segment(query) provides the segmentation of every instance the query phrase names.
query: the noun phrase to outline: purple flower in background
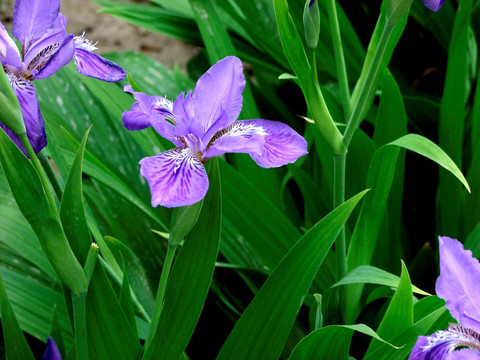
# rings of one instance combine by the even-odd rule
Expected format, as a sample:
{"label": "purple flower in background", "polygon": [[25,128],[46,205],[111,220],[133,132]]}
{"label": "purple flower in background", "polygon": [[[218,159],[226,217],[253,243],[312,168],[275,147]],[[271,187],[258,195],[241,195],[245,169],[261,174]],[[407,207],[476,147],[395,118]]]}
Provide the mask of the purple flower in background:
{"label": "purple flower in background", "polygon": [[42,360],[62,360],[62,358],[59,350],[56,344],[52,338],[48,336],[45,353],[42,358]]}
{"label": "purple flower in background", "polygon": [[307,153],[307,143],[305,139],[288,126],[279,122],[260,119],[236,121],[242,107],[242,93],[245,86],[242,63],[238,58],[232,56],[224,58],[211,67],[198,81],[194,91],[180,94],[173,103],[163,97],[149,96],[132,90],[131,86],[126,86],[124,90],[133,93],[137,101],[122,116],[124,126],[129,130],[139,130],[152,126],[163,137],[175,144],[175,148],[152,157],[147,157],[141,160],[141,173],[148,181],[152,196],[152,206],[161,205],[167,207],[187,206],[197,202],[205,197],[209,184],[204,165],[209,158],[229,152],[248,153],[258,165],[267,168],[280,166],[293,162]]}
{"label": "purple flower in background", "polygon": [[452,324],[445,330],[437,332],[429,336],[420,336],[417,341],[409,358],[413,360],[441,360],[480,359],[480,264],[472,255],[471,251],[464,250],[463,245],[456,240],[446,237],[439,237],[440,259],[440,275],[436,283],[436,292],[438,296],[446,301],[446,307],[459,324]]}
{"label": "purple flower in background", "polygon": [[435,12],[439,10],[443,5],[445,1],[446,0],[423,0],[423,1],[426,7]]}
{"label": "purple flower in background", "polygon": [[[21,53],[3,25],[0,22],[0,60],[10,83],[19,101],[26,127],[28,139],[37,153],[47,145],[44,122],[40,110],[34,86],[31,81],[37,79],[42,79],[54,74],[62,67],[74,59],[78,72],[84,75],[106,81],[113,82],[123,79],[125,75],[125,71],[117,65],[92,52],[96,47],[82,36],[76,36],[66,33],[65,28],[67,20],[59,11],[60,7],[60,0],[16,0],[14,8],[12,33],[22,46]],[[0,123],[0,125],[20,148],[24,150],[16,135]]]}

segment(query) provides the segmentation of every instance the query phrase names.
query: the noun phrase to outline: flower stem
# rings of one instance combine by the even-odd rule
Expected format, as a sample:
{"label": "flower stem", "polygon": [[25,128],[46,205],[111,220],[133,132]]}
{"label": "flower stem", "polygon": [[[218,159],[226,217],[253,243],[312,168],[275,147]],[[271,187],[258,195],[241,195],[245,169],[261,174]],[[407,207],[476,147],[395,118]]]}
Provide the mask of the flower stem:
{"label": "flower stem", "polygon": [[154,311],[151,324],[149,335],[149,342],[152,338],[157,328],[163,306],[165,291],[168,279],[173,261],[177,246],[168,245],[167,250],[163,266],[158,288],[155,303]]}
{"label": "flower stem", "polygon": [[359,94],[351,112],[344,135],[344,145],[348,148],[354,133],[360,123],[362,114],[368,100],[373,91],[375,91],[378,78],[381,74],[379,71],[389,41],[395,26],[387,23],[384,27],[381,34],[366,76]]}
{"label": "flower stem", "polygon": [[[345,180],[346,158],[346,154],[334,155],[334,209],[345,202]],[[345,227],[342,228],[335,242],[335,247],[337,271],[336,275],[338,281],[346,275],[346,244]]]}
{"label": "flower stem", "polygon": [[87,331],[86,322],[86,297],[87,293],[86,292],[76,295],[72,295],[72,300],[74,320],[74,331],[76,354],[76,359],[81,360],[88,360],[89,357],[88,352]]}
{"label": "flower stem", "polygon": [[26,133],[21,134],[17,135],[25,149],[29,157],[39,176],[43,186],[45,193],[47,197],[47,200],[52,208],[57,209],[56,203],[51,190],[50,185],[46,177],[42,167],[28,139]]}
{"label": "flower stem", "polygon": [[350,96],[348,84],[348,79],[344,55],[340,30],[336,8],[336,0],[328,0],[326,3],[327,7],[328,17],[334,52],[337,72],[337,75],[340,88],[340,95],[345,116],[346,120],[350,112]]}
{"label": "flower stem", "polygon": [[45,153],[44,149],[38,153],[37,156],[40,161],[41,164],[46,173],[56,195],[59,200],[60,201],[61,201],[63,194],[63,190],[54,171],[50,162],[48,158]]}

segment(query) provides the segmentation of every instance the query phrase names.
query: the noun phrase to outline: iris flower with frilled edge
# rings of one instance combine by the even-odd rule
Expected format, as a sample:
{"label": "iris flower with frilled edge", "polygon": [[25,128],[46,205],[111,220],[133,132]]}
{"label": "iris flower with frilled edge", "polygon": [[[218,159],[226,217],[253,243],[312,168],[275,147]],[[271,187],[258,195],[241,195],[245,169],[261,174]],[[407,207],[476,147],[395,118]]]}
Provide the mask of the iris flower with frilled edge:
{"label": "iris flower with frilled edge", "polygon": [[435,12],[439,10],[443,5],[445,1],[446,0],[423,0],[423,1],[426,7]]}
{"label": "iris flower with frilled edge", "polygon": [[56,344],[52,338],[48,337],[46,346],[46,350],[42,358],[42,360],[62,360],[62,358],[59,350]]}
{"label": "iris flower with frilled edge", "polygon": [[436,283],[436,292],[438,296],[446,301],[446,306],[452,316],[457,320],[459,324],[452,324],[445,330],[439,331],[429,336],[420,336],[417,341],[409,358],[413,360],[441,360],[480,359],[480,264],[472,255],[471,251],[465,250],[459,241],[445,237],[439,237],[440,259],[440,275]]}
{"label": "iris flower with frilled edge", "polygon": [[[76,36],[66,33],[65,28],[67,20],[59,11],[60,7],[60,0],[16,0],[14,8],[12,33],[21,45],[21,53],[3,25],[0,22],[0,60],[11,85],[19,101],[27,132],[28,139],[37,153],[45,147],[47,143],[43,118],[41,114],[34,86],[31,81],[45,78],[55,73],[62,67],[74,59],[78,73],[84,75],[110,82],[118,81],[125,77],[125,71],[119,66],[92,52],[97,47],[82,36]],[[16,135],[0,123],[0,125],[20,148],[24,150]]]}
{"label": "iris flower with frilled edge", "polygon": [[130,86],[125,86],[125,91],[132,93],[137,101],[122,116],[124,126],[129,130],[140,130],[151,126],[163,137],[175,144],[175,148],[152,157],[147,157],[141,160],[141,173],[148,181],[152,196],[152,206],[161,205],[167,207],[187,206],[200,201],[206,194],[209,184],[204,164],[211,158],[229,152],[249,154],[257,164],[265,168],[281,166],[293,162],[307,153],[307,143],[304,138],[288,126],[279,122],[259,119],[236,121],[242,107],[242,93],[245,86],[242,63],[238,58],[232,56],[224,58],[211,67],[198,81],[193,92],[181,93],[174,102],[158,96],[148,96],[139,92],[134,92]]}

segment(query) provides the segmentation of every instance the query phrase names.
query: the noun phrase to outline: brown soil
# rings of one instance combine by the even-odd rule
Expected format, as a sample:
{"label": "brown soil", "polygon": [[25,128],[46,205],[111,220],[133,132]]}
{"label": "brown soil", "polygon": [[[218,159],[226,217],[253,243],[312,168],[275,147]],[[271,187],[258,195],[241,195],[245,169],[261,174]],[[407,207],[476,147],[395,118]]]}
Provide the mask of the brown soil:
{"label": "brown soil", "polygon": [[[80,35],[85,31],[85,37],[94,43],[97,42],[98,52],[104,52],[122,50],[129,50],[142,52],[156,59],[171,69],[177,63],[183,70],[187,60],[197,52],[196,48],[179,40],[138,28],[110,15],[103,13],[97,13],[99,6],[87,0],[61,0],[61,12],[68,18],[67,32]],[[0,0],[0,19],[7,29],[11,27],[13,0]]]}

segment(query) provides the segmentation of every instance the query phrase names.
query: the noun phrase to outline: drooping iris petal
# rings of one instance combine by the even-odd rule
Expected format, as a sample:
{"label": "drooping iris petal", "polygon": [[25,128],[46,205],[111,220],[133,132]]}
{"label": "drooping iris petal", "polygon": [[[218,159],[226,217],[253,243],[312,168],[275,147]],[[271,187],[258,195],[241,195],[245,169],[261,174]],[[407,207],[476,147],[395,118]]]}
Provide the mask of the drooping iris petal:
{"label": "drooping iris petal", "polygon": [[115,82],[123,79],[127,75],[124,69],[116,64],[92,52],[82,49],[77,48],[74,55],[75,63],[78,72],[83,75],[94,78],[109,82]]}
{"label": "drooping iris petal", "polygon": [[[12,88],[19,101],[26,128],[28,138],[33,148],[36,153],[40,152],[47,144],[44,121],[39,106],[35,89],[31,82],[21,78],[17,78],[15,79],[11,79]],[[12,138],[20,148],[25,153],[24,147],[20,143],[18,139]]]}
{"label": "drooping iris petal", "polygon": [[[450,324],[449,328],[445,330],[439,331],[429,336],[420,336],[417,341],[409,357],[410,360],[444,360],[456,353],[456,348],[466,347],[479,348],[480,344],[480,336],[472,330],[457,324]],[[454,355],[450,359],[457,359]]]}
{"label": "drooping iris petal", "polygon": [[140,161],[141,167],[140,173],[147,179],[151,192],[152,198],[151,202],[154,207],[161,205],[167,207],[187,206],[195,203],[203,199],[207,192],[209,184],[207,174],[203,165],[197,157],[193,155],[189,148],[176,148],[152,157],[146,157]]}
{"label": "drooping iris petal", "polygon": [[480,333],[480,264],[472,255],[471,251],[464,250],[463,245],[456,240],[446,237],[439,237],[440,261],[440,275],[437,280],[436,285],[436,292],[438,296],[446,300],[446,306],[454,318],[463,326],[474,330]]}
{"label": "drooping iris petal", "polygon": [[[202,125],[205,134],[202,140],[206,142],[216,133],[220,130],[225,128],[234,122],[238,117],[241,111],[243,98],[242,95],[245,85],[245,79],[243,73],[243,67],[241,62],[237,57],[230,56],[219,61],[215,64],[204,74],[200,78],[197,82],[193,95],[193,103],[195,118],[191,118],[190,121],[198,122]],[[228,116],[221,116],[225,112]]]}
{"label": "drooping iris petal", "polygon": [[12,33],[22,44],[24,48],[24,52],[27,52],[30,47],[34,42],[42,37],[45,32],[53,26],[60,9],[60,0],[32,0],[28,1],[15,1],[13,16],[13,26]]}
{"label": "drooping iris petal", "polygon": [[62,360],[61,354],[56,344],[53,339],[50,337],[47,339],[46,350],[42,358],[42,360]]}
{"label": "drooping iris petal", "polygon": [[446,0],[422,0],[426,7],[435,12],[439,10],[443,5],[445,1]]}
{"label": "drooping iris petal", "polygon": [[22,66],[22,63],[18,49],[16,45],[9,35],[3,24],[0,21],[0,60],[2,64],[8,64],[17,67]]}
{"label": "drooping iris petal", "polygon": [[265,137],[267,133],[263,127],[252,121],[236,121],[225,129],[216,134],[212,140],[210,145],[204,155],[204,158],[209,158],[221,155],[228,152],[253,154],[262,155],[265,144]]}
{"label": "drooping iris petal", "polygon": [[[55,47],[46,48],[41,52],[32,61],[32,67],[38,58],[38,63],[35,68],[32,69],[32,74],[35,79],[43,79],[54,74],[62,67],[69,63],[73,57],[75,49],[74,36],[70,35],[65,38],[56,51],[55,52]],[[52,55],[49,50],[54,51]]]}
{"label": "drooping iris petal", "polygon": [[265,133],[264,137],[265,143],[261,154],[253,153],[250,154],[253,160],[260,166],[266,168],[282,166],[286,164],[295,162],[300,157],[308,153],[306,140],[289,126],[279,122],[260,119],[256,119],[254,120],[243,121],[247,124],[258,126],[264,129]]}

